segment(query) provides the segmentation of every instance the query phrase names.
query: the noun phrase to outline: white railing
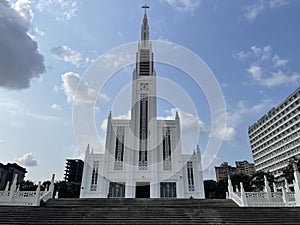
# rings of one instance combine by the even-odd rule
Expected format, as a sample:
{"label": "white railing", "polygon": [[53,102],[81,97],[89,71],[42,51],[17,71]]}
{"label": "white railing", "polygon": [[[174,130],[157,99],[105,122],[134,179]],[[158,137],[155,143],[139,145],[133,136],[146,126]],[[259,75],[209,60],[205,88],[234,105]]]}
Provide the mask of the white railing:
{"label": "white railing", "polygon": [[249,204],[249,207],[285,207],[286,205],[286,204],[282,202],[283,203],[275,202],[277,203],[271,202],[253,202]]}
{"label": "white railing", "polygon": [[240,206],[242,205],[241,197],[239,192],[233,192],[232,191],[231,196],[228,197],[231,198],[234,202]]}
{"label": "white railing", "polygon": [[295,180],[294,181],[294,188],[295,192],[286,191],[287,187],[282,187],[282,192],[277,192],[275,187],[272,193],[267,180],[265,176],[265,185],[264,192],[245,192],[242,183],[240,183],[240,192],[234,192],[232,184],[230,178],[228,180],[228,198],[233,200],[237,204],[243,207],[247,206],[252,207],[283,207],[300,206],[300,175],[297,170],[294,173]]}
{"label": "white railing", "polygon": [[41,200],[45,202],[46,202],[51,199],[53,198],[53,191],[50,191],[49,189],[49,191],[45,193],[42,195],[41,196]]}
{"label": "white railing", "polygon": [[50,186],[49,185],[48,190],[44,191],[40,191],[40,187],[41,183],[39,182],[38,186],[36,191],[21,191],[17,190],[17,175],[14,180],[14,181],[9,190],[8,185],[7,186],[7,190],[4,191],[0,191],[0,205],[4,205],[33,206],[39,206],[41,201],[41,200],[45,202],[52,198],[54,190],[54,176],[53,174]]}
{"label": "white railing", "polygon": [[286,193],[288,197],[288,201],[291,202],[295,202],[295,193],[291,192],[288,192]]}
{"label": "white railing", "polygon": [[[230,200],[231,199],[240,206],[259,207],[276,207],[291,206],[295,206],[294,201],[296,200],[291,201],[288,201],[286,204],[283,200],[282,193],[280,192],[272,192],[270,198],[267,192],[245,192],[244,194],[246,201],[247,202],[242,202],[242,196],[241,192],[231,192],[231,195],[229,195]],[[291,195],[294,193],[290,193]],[[292,200],[292,196],[291,199]]]}
{"label": "white railing", "polygon": [[272,201],[275,202],[282,202],[283,198],[282,194],[283,196],[282,192],[273,192],[271,193]]}
{"label": "white railing", "polygon": [[267,193],[263,192],[245,192],[246,197],[248,202],[250,203],[255,202],[268,202],[268,198]]}

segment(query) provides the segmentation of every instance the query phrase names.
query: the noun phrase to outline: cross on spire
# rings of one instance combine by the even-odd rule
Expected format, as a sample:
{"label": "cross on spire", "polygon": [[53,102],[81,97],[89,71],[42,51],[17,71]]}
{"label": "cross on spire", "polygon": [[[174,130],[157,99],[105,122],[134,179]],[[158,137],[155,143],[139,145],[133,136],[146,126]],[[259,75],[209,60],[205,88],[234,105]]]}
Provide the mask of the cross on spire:
{"label": "cross on spire", "polygon": [[150,7],[146,4],[143,6],[141,7],[145,10],[145,14],[146,14],[146,10]]}

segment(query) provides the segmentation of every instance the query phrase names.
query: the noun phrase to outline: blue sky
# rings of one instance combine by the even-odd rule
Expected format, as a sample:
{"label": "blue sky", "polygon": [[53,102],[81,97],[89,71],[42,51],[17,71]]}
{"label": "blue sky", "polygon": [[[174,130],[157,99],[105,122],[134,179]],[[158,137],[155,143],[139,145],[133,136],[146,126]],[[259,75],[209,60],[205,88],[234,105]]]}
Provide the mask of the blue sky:
{"label": "blue sky", "polygon": [[[74,95],[81,77],[87,69],[99,56],[120,45],[138,41],[143,14],[141,6],[146,3],[151,6],[148,12],[151,39],[172,42],[189,49],[203,59],[215,75],[222,89],[226,105],[227,126],[224,130],[225,138],[213,164],[205,172],[205,178],[214,178],[214,166],[226,160],[231,164],[238,160],[252,160],[247,131],[248,127],[271,109],[282,101],[299,86],[300,80],[299,56],[300,48],[299,12],[300,2],[296,0],[225,0],[159,0],[155,1],[109,0],[26,0],[10,1],[0,0],[0,141],[1,162],[17,162],[25,166],[28,171],[27,178],[35,181],[49,179],[52,173],[56,173],[58,179],[62,179],[66,158],[79,157],[86,142],[94,142],[87,137],[84,143],[80,143],[74,138],[72,116],[73,104],[91,106],[100,91],[91,89],[87,84],[81,83],[78,98],[74,100]],[[200,130],[199,144],[203,153],[210,135],[211,115],[205,95],[188,76],[177,69],[166,65],[156,64],[157,76],[169,79],[177,83],[189,94],[197,109],[197,115],[178,106],[174,106],[164,101],[159,101],[158,116],[170,118],[174,115],[174,107],[178,108],[184,129],[183,146],[185,152],[192,152],[193,147],[188,145],[189,135],[195,130]],[[124,101],[116,100],[118,92],[131,82],[133,66],[129,66],[113,76],[103,89],[94,108],[96,127],[101,143],[104,144],[104,134],[105,120],[110,110],[114,107],[113,116],[126,118],[130,104],[130,91]],[[119,101],[119,108],[114,105]]]}

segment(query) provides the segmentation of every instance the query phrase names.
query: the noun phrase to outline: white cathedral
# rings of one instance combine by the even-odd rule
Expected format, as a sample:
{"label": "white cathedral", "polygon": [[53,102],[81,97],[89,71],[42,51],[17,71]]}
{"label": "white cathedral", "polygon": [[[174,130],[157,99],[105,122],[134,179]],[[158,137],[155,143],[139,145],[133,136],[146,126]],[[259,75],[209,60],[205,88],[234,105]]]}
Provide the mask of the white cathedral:
{"label": "white cathedral", "polygon": [[131,119],[127,120],[113,119],[111,112],[108,117],[105,150],[104,154],[93,153],[88,146],[85,154],[83,175],[81,187],[80,198],[192,198],[204,198],[204,192],[201,157],[199,146],[196,147],[192,154],[182,154],[180,135],[180,119],[177,112],[175,120],[157,120],[156,76],[151,43],[149,37],[149,29],[146,11],[147,6],[143,6],[145,12],[141,29],[141,40],[138,45],[138,50],[136,54],[136,66],[133,73],[132,94]]}

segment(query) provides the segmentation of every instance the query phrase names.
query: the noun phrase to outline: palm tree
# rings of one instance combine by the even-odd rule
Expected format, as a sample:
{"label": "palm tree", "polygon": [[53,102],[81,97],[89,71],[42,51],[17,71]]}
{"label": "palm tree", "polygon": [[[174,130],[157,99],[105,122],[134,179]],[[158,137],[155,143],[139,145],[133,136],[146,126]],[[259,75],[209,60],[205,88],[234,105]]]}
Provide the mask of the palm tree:
{"label": "palm tree", "polygon": [[286,178],[288,183],[292,183],[294,179],[294,175],[292,174],[294,174],[293,163],[294,162],[296,163],[298,167],[298,171],[300,172],[299,170],[300,168],[300,160],[294,157],[294,158],[291,159],[289,164],[288,165],[288,166],[283,169],[282,168],[282,173],[281,177],[285,178],[285,180]]}
{"label": "palm tree", "polygon": [[251,187],[252,187],[254,191],[259,192],[259,191],[263,191],[265,185],[264,182],[264,176],[266,176],[270,186],[272,186],[274,181],[275,180],[273,175],[269,172],[259,171],[255,173],[251,176]]}

